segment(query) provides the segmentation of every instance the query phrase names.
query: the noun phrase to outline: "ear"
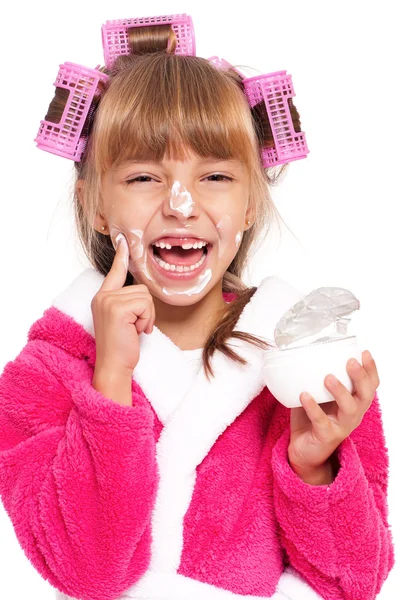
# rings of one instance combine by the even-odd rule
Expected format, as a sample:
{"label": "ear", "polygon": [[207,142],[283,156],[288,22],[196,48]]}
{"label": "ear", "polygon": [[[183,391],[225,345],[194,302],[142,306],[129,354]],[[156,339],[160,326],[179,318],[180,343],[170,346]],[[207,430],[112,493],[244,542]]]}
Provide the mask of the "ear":
{"label": "ear", "polygon": [[[94,219],[93,228],[97,231],[101,233],[107,235],[108,231],[106,219],[104,217],[101,213],[97,213]],[[84,190],[85,182],[83,179],[79,179],[76,184],[76,194],[84,212],[87,218],[87,214],[85,209],[84,198]]]}
{"label": "ear", "polygon": [[245,224],[244,231],[248,230],[253,224],[255,220],[256,214],[255,208],[253,205],[253,203],[249,200],[248,208],[247,208],[245,216]]}

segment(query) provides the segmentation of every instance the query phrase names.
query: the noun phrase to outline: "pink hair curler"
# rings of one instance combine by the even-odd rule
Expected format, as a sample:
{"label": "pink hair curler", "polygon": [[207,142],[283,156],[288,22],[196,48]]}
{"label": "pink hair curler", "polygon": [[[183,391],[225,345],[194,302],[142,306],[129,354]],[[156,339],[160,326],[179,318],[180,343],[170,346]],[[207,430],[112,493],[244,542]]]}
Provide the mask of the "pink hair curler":
{"label": "pink hair curler", "polygon": [[295,96],[291,75],[288,75],[286,71],[277,71],[269,74],[251,77],[243,80],[246,95],[252,108],[263,100],[265,104],[274,140],[274,146],[262,149],[263,166],[269,167],[292,162],[306,157],[309,153],[304,132],[295,132],[289,106],[288,99]]}
{"label": "pink hair curler", "polygon": [[285,70],[247,78],[237,69],[223,59],[214,56],[207,59],[220,69],[232,68],[242,77],[242,81],[249,104],[252,108],[264,101],[274,140],[274,146],[261,149],[262,162],[264,167],[270,167],[305,158],[309,153],[304,132],[295,132],[289,106],[287,100],[295,95],[291,76]]}
{"label": "pink hair curler", "polygon": [[226,69],[224,70],[232,69],[236,72],[245,80],[245,76],[235,67],[234,67],[224,59],[217,56],[213,56],[207,59],[207,60],[213,64],[219,69],[221,70]]}
{"label": "pink hair curler", "polygon": [[131,51],[128,40],[128,29],[135,27],[152,26],[170,24],[175,32],[177,40],[177,44],[175,54],[186,55],[195,55],[196,51],[194,29],[191,16],[184,14],[174,14],[176,15],[157,16],[106,21],[102,28],[102,42],[104,51],[105,65],[110,70],[115,59],[121,55],[128,55]]}
{"label": "pink hair curler", "polygon": [[61,119],[57,122],[52,122],[48,120],[42,120],[35,141],[40,149],[79,162],[87,144],[87,136],[82,135],[83,128],[89,121],[93,114],[95,106],[94,98],[99,98],[103,87],[110,77],[96,69],[91,69],[72,63],[67,62],[61,65],[54,85],[58,88],[63,88],[69,92]]}

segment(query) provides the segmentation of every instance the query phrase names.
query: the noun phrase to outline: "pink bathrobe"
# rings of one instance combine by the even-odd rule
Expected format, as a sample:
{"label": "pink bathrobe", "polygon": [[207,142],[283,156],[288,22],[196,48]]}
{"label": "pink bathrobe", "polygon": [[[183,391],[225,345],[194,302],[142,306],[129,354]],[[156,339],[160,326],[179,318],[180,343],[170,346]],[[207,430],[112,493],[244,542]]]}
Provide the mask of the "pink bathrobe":
{"label": "pink bathrobe", "polygon": [[[0,494],[20,544],[35,569],[57,589],[56,597],[89,600],[141,599],[158,600],[213,600],[272,598],[276,600],[374,600],[394,563],[394,549],[388,521],[387,489],[389,463],[377,394],[359,427],[338,447],[339,471],[333,484],[320,486],[306,485],[290,468],[287,457],[290,410],[279,404],[265,386],[261,375],[262,351],[237,340],[230,341],[249,362],[246,368],[216,352],[214,359],[215,378],[208,383],[201,367],[193,368],[185,354],[157,329],[140,337],[141,356],[132,380],[132,407],[122,406],[98,393],[91,384],[95,362],[95,343],[90,304],[104,278],[92,269],[85,269],[30,328],[27,345],[14,360],[6,364],[0,380]],[[262,288],[261,284],[242,314],[236,328],[261,335]]]}

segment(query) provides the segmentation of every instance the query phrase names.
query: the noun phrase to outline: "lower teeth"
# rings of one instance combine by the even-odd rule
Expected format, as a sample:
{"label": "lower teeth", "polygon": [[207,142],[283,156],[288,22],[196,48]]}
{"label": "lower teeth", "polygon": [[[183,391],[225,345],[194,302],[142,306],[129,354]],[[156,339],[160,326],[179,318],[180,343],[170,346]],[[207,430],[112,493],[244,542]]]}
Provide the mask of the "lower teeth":
{"label": "lower teeth", "polygon": [[203,263],[207,254],[203,254],[202,258],[195,264],[190,266],[186,266],[170,264],[165,262],[155,255],[154,256],[157,263],[164,269],[169,271],[184,272],[189,272],[194,270],[200,267]]}

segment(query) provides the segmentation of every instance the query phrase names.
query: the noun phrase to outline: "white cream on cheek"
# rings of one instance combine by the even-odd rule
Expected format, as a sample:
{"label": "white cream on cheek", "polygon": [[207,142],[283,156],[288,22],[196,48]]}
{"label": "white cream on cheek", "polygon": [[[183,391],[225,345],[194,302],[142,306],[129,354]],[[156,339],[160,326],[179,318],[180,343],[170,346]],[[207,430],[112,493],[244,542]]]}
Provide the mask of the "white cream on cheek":
{"label": "white cream on cheek", "polygon": [[219,239],[219,248],[218,257],[221,258],[226,250],[233,240],[236,234],[235,233],[231,217],[226,214],[221,219],[217,224],[216,227],[218,231]]}
{"label": "white cream on cheek", "polygon": [[147,251],[142,243],[143,231],[137,229],[123,230],[118,226],[113,223],[110,227],[111,238],[115,239],[118,234],[123,234],[127,241],[130,249],[129,251],[128,270],[133,274],[141,272],[151,281],[153,280],[148,271],[147,266]]}
{"label": "white cream on cheek", "polygon": [[142,243],[142,239],[143,233],[141,230],[135,229],[133,229],[129,231],[132,235],[136,237],[138,241],[135,242],[134,239],[131,243],[132,250],[131,254],[133,259],[141,259],[144,253],[144,247]]}

